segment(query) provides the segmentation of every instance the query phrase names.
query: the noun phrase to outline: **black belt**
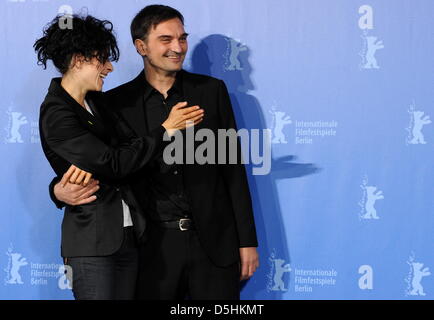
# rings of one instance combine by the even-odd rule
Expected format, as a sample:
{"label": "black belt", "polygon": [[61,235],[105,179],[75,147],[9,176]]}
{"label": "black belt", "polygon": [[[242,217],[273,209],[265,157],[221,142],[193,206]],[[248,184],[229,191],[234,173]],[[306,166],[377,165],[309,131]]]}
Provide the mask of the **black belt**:
{"label": "black belt", "polygon": [[155,223],[164,228],[171,229],[177,229],[183,231],[191,230],[195,230],[195,228],[194,224],[192,220],[187,218],[171,221],[159,221]]}

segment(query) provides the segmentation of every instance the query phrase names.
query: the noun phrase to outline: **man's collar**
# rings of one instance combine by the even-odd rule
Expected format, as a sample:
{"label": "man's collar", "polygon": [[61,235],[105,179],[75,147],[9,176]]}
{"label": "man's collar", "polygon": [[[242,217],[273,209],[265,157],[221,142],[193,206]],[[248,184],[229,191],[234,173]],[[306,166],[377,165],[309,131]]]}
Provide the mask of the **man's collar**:
{"label": "man's collar", "polygon": [[[168,90],[168,94],[174,93],[175,92],[181,95],[182,95],[183,91],[183,75],[184,71],[180,69],[180,71],[176,73],[174,85],[173,83],[172,87]],[[144,84],[144,95],[145,99],[150,95],[153,90],[157,90],[146,80],[145,72],[143,70],[142,72],[139,76],[143,82]]]}

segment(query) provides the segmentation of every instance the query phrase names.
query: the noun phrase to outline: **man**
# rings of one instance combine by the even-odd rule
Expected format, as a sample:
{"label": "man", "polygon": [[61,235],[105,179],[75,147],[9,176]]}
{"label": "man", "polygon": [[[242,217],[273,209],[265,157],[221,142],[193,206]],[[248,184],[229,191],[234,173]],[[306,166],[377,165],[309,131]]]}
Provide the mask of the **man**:
{"label": "man", "polygon": [[[237,140],[237,164],[223,164],[169,164],[161,157],[130,179],[133,190],[147,214],[147,239],[141,250],[141,267],[138,285],[138,299],[182,299],[186,297],[193,299],[239,299],[239,281],[251,277],[258,266],[257,241],[250,195],[244,166],[241,162],[240,146]],[[144,63],[144,70],[133,80],[107,92],[107,96],[113,110],[119,112],[137,135],[141,136],[153,130],[160,125],[172,107],[178,103],[186,101],[188,106],[199,105],[205,111],[203,121],[194,129],[208,128],[217,136],[217,129],[237,129],[227,89],[223,81],[211,77],[190,73],[181,69],[188,47],[183,16],[176,10],[168,6],[150,5],[141,10],[131,22],[131,33],[134,44]],[[53,190],[56,198],[67,203],[89,202],[96,184],[90,184],[86,189],[74,186],[61,187],[56,185]],[[183,154],[193,151],[185,147],[188,143],[184,132]]]}

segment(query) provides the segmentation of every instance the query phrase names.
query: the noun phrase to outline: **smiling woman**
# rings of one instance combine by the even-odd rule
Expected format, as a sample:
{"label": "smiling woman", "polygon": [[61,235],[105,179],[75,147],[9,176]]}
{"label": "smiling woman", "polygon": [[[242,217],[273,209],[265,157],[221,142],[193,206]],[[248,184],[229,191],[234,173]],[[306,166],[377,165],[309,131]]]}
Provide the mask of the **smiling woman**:
{"label": "smiling woman", "polygon": [[[65,204],[65,213],[62,225],[62,236],[61,255],[72,269],[74,298],[79,299],[134,299],[138,262],[138,243],[143,240],[145,222],[142,211],[124,178],[153,160],[164,148],[163,136],[167,130],[169,136],[174,130],[185,129],[186,120],[200,121],[201,111],[196,107],[183,108],[185,104],[174,107],[165,121],[147,136],[137,137],[114,111],[107,109],[105,95],[101,92],[105,77],[114,70],[111,62],[119,59],[119,53],[111,22],[97,19],[91,16],[82,17],[78,16],[58,16],[44,30],[44,35],[33,44],[38,56],[38,63],[45,67],[50,59],[63,77],[52,80],[40,110],[39,123],[41,141],[44,153],[58,177],[64,176],[60,188],[72,190],[77,185],[71,185],[68,181],[83,185],[89,183],[86,196],[88,200]],[[72,29],[62,28],[65,24],[60,22],[65,19],[72,19]],[[89,198],[97,190],[97,197]],[[90,179],[93,173],[98,180]]]}
{"label": "smiling woman", "polygon": [[[87,91],[101,91],[104,82],[103,80],[113,69],[111,62],[119,60],[119,51],[115,37],[113,33],[113,27],[112,23],[106,20],[99,20],[91,16],[82,17],[76,15],[72,16],[58,16],[49,23],[44,30],[44,36],[35,42],[34,47],[38,56],[38,64],[43,65],[45,69],[48,60],[52,60],[53,64],[62,75],[62,85],[72,96],[78,103],[84,107],[84,96]],[[66,28],[63,22],[64,18],[72,20],[70,24],[71,28]],[[74,84],[78,79],[81,84],[80,88],[73,90]]]}

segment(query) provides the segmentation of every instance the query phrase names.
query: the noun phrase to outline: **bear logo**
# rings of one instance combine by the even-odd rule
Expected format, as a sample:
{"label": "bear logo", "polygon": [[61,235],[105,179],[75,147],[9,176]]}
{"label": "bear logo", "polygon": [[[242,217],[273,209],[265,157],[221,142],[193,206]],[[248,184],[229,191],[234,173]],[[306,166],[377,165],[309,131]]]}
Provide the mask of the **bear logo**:
{"label": "bear logo", "polygon": [[9,137],[6,141],[9,143],[23,143],[22,137],[19,131],[22,125],[27,124],[28,122],[25,116],[23,116],[21,112],[12,112],[10,113],[11,121],[10,132]]}
{"label": "bear logo", "polygon": [[419,262],[412,262],[411,265],[412,265],[413,273],[413,277],[411,281],[412,290],[408,293],[411,295],[418,295],[423,296],[427,295],[424,292],[423,287],[421,283],[422,278],[431,275],[431,274],[428,267],[423,268],[424,264]]}
{"label": "bear logo", "polygon": [[413,111],[412,113],[413,117],[412,138],[409,142],[411,144],[426,144],[426,142],[422,133],[422,130],[423,126],[431,123],[430,117],[427,115],[424,116],[424,112],[422,111]]}
{"label": "bear logo", "polygon": [[368,69],[378,69],[379,67],[377,61],[375,57],[375,52],[379,49],[385,48],[382,41],[377,41],[377,37],[373,36],[366,36],[365,39],[367,48],[366,51],[364,58],[366,62],[363,66],[363,68]]}
{"label": "bear logo", "polygon": [[381,190],[377,191],[377,188],[374,186],[364,186],[366,193],[366,200],[364,208],[365,210],[365,214],[361,217],[364,219],[379,219],[377,212],[374,206],[376,201],[384,198],[384,197]]}
{"label": "bear logo", "polygon": [[285,264],[284,266],[285,260],[281,259],[271,259],[274,263],[274,267],[275,271],[273,279],[274,283],[273,287],[270,289],[273,291],[286,291],[288,290],[284,285],[283,277],[284,273],[290,272],[291,270],[290,264]]}
{"label": "bear logo", "polygon": [[229,64],[226,69],[227,70],[236,70],[241,71],[242,69],[239,57],[240,52],[248,50],[247,49],[247,47],[243,45],[239,42],[233,39],[229,39],[228,42],[230,42],[229,47],[229,53],[230,51],[229,58]]}
{"label": "bear logo", "polygon": [[12,264],[9,272],[10,274],[10,279],[6,281],[9,284],[23,284],[21,276],[19,273],[19,269],[23,266],[27,265],[29,263],[25,260],[27,259],[23,257],[22,258],[20,253],[11,253],[7,252],[10,257],[11,261]]}
{"label": "bear logo", "polygon": [[288,115],[284,112],[273,110],[269,112],[273,115],[274,124],[273,133],[272,143],[276,144],[281,143],[282,143],[286,144],[287,142],[285,136],[283,132],[284,126],[285,126],[292,123],[292,121]]}

